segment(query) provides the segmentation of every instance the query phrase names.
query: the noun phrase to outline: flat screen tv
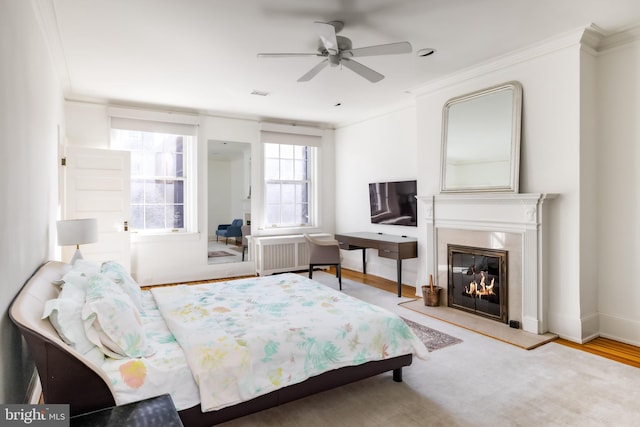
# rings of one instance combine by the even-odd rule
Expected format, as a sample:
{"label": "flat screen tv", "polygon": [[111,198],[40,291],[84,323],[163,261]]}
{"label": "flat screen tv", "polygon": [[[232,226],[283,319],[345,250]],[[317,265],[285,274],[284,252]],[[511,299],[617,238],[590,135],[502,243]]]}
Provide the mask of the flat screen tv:
{"label": "flat screen tv", "polygon": [[417,183],[415,179],[411,181],[383,182],[369,184],[369,191],[371,218],[371,223],[411,226],[417,226]]}

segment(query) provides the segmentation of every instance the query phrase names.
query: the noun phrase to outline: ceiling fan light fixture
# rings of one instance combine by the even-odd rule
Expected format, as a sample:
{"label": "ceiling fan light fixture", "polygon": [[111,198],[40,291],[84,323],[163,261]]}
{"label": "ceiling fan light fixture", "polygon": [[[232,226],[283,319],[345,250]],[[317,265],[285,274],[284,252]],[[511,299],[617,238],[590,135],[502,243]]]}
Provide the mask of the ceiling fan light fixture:
{"label": "ceiling fan light fixture", "polygon": [[417,56],[422,57],[426,57],[431,55],[435,53],[436,51],[435,49],[431,48],[422,48],[424,49],[420,49],[416,52]]}

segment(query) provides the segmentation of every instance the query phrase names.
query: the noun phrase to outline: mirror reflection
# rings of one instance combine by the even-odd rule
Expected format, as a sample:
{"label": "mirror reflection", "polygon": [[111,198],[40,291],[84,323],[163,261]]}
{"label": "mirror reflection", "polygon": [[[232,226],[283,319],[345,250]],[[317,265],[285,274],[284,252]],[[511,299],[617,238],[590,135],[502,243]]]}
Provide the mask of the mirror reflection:
{"label": "mirror reflection", "polygon": [[250,233],[251,215],[251,144],[225,141],[208,140],[208,236],[207,255],[209,264],[215,264],[248,261],[245,237]]}
{"label": "mirror reflection", "polygon": [[510,82],[505,84],[449,100],[445,105],[443,113],[442,181],[441,192],[499,191],[504,192],[518,192],[518,187],[521,107],[522,89],[518,82]]}

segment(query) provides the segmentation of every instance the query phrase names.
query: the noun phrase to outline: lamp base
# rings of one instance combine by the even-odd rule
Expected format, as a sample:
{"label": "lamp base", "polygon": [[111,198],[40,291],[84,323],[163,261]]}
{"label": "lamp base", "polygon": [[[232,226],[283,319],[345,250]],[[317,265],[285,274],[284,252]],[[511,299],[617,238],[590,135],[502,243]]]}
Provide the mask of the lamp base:
{"label": "lamp base", "polygon": [[73,256],[69,262],[69,264],[73,265],[78,260],[84,259],[79,249],[76,249]]}

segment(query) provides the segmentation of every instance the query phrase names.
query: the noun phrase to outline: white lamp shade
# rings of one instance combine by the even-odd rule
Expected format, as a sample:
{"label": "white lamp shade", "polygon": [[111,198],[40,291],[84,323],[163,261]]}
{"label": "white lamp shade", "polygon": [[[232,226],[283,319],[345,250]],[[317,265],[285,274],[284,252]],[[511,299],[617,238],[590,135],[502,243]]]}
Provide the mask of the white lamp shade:
{"label": "white lamp shade", "polygon": [[85,244],[97,242],[98,238],[97,219],[93,218],[83,219],[62,220],[57,222],[58,245],[63,246],[67,246]]}

